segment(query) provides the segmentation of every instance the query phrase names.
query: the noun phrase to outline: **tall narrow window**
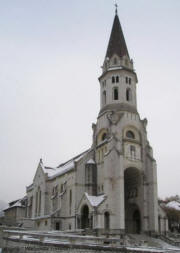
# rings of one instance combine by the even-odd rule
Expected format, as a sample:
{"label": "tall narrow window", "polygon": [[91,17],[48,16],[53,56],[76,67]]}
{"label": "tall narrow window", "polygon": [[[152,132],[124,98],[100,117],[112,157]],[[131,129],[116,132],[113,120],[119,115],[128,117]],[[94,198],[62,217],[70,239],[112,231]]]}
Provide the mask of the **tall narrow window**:
{"label": "tall narrow window", "polygon": [[103,97],[102,98],[103,102],[103,106],[106,105],[106,91],[103,91]]}
{"label": "tall narrow window", "polygon": [[115,83],[115,78],[116,77],[112,76],[112,83]]}
{"label": "tall narrow window", "polygon": [[128,77],[126,77],[126,83],[128,83]]}
{"label": "tall narrow window", "polygon": [[130,148],[130,155],[132,159],[135,159],[136,157],[136,150],[135,146],[131,145]]}
{"label": "tall narrow window", "polygon": [[69,193],[69,213],[71,216],[72,203],[72,190],[70,190]]}
{"label": "tall narrow window", "polygon": [[100,151],[98,151],[98,159],[99,163],[101,159],[100,155]]}
{"label": "tall narrow window", "polygon": [[104,227],[105,229],[109,229],[110,227],[110,217],[109,212],[105,212],[104,215]]}
{"label": "tall narrow window", "polygon": [[88,184],[91,183],[91,169],[89,168],[87,168],[87,182]]}
{"label": "tall narrow window", "polygon": [[132,100],[132,96],[131,89],[129,87],[126,91],[126,99],[127,101],[131,101]]}
{"label": "tall narrow window", "polygon": [[104,153],[102,148],[101,153],[101,157],[103,161],[104,158]]}
{"label": "tall narrow window", "polygon": [[113,98],[114,100],[118,100],[119,99],[118,88],[117,87],[113,89]]}
{"label": "tall narrow window", "polygon": [[35,200],[36,205],[35,208],[35,213],[37,217],[38,213],[38,192],[36,192],[36,202]]}
{"label": "tall narrow window", "polygon": [[39,201],[38,206],[38,216],[42,215],[41,214],[41,190],[39,188],[39,198],[38,203]]}
{"label": "tall narrow window", "polygon": [[117,63],[117,58],[115,56],[114,60],[113,64],[114,63],[115,66]]}
{"label": "tall narrow window", "polygon": [[116,83],[119,83],[119,76],[116,76]]}

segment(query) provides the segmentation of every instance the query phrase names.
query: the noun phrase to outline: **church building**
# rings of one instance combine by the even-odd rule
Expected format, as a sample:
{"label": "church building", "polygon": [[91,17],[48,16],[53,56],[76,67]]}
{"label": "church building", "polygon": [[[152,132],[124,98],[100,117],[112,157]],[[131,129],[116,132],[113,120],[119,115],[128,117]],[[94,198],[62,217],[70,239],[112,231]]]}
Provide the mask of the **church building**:
{"label": "church building", "polygon": [[156,162],[153,155],[153,151],[147,138],[147,119],[141,119],[137,109],[137,102],[136,91],[138,80],[137,75],[134,69],[133,61],[130,57],[123,33],[118,14],[116,9],[114,20],[107,50],[103,64],[101,77],[99,77],[100,87],[100,109],[96,123],[92,125],[93,135],[93,142],[91,147],[87,150],[68,161],[54,168],[48,167],[44,165],[41,159],[31,185],[27,187],[27,216],[25,220],[26,225],[38,230],[82,230],[100,235],[109,234],[114,236],[126,233],[145,233],[152,234],[165,233],[167,230],[167,221],[166,216],[158,205],[157,188],[157,177]]}

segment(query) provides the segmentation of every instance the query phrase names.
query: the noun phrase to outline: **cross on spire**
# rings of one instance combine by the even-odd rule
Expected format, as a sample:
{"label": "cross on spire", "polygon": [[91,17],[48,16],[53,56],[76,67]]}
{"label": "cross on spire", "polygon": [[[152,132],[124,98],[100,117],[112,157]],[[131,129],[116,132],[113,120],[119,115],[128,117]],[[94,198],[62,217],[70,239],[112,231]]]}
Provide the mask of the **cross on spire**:
{"label": "cross on spire", "polygon": [[117,2],[115,2],[115,3],[115,13],[117,16],[118,10],[117,12],[118,6]]}

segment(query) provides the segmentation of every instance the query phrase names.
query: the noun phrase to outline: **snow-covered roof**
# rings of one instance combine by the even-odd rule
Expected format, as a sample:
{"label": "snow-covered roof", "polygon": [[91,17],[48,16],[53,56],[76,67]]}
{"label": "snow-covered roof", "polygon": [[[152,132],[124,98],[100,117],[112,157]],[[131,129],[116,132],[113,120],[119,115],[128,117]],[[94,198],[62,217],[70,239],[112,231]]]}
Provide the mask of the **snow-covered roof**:
{"label": "snow-covered roof", "polygon": [[88,160],[86,164],[95,164],[95,161],[93,159],[89,159],[91,160]]}
{"label": "snow-covered roof", "polygon": [[33,182],[32,184],[26,187],[27,191],[28,191],[32,190],[34,185],[33,186]]}
{"label": "snow-covered roof", "polygon": [[2,211],[5,211],[12,208],[17,207],[24,207],[26,206],[22,205],[22,200],[24,199],[20,199],[17,201],[12,205],[11,205]]}
{"label": "snow-covered roof", "polygon": [[10,207],[22,207],[21,200],[18,201],[13,205]]}
{"label": "snow-covered roof", "polygon": [[53,179],[70,171],[74,169],[75,167],[75,163],[81,160],[89,151],[90,150],[86,151],[77,156],[66,162],[62,164],[61,164],[57,167],[48,167],[44,166],[43,162],[42,161],[41,159],[40,161],[40,165],[44,173],[47,174],[49,179]]}
{"label": "snow-covered roof", "polygon": [[40,162],[41,167],[43,170],[45,174],[47,174],[49,179],[52,179],[56,177],[66,173],[70,171],[74,168],[74,161],[71,161],[65,164],[64,165],[64,166],[52,168],[53,167],[47,167],[45,166],[41,163]]}
{"label": "snow-covered roof", "polygon": [[95,196],[87,195],[89,194],[85,192],[85,194],[90,203],[93,207],[97,207],[98,206],[104,201],[105,197],[105,195]]}
{"label": "snow-covered roof", "polygon": [[167,202],[166,207],[175,209],[179,211],[180,211],[180,203],[176,201],[172,201],[168,203]]}

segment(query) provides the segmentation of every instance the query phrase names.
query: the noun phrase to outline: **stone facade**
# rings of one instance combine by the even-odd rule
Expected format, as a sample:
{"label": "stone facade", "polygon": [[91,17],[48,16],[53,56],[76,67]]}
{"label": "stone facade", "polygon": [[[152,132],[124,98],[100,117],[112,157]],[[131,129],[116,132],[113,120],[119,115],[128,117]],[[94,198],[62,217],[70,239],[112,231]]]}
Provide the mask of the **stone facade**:
{"label": "stone facade", "polygon": [[167,222],[166,215],[158,208],[157,189],[157,181],[156,162],[154,158],[152,149],[147,138],[147,120],[140,118],[137,108],[136,94],[137,76],[134,70],[133,62],[130,58],[117,13],[116,13],[108,47],[103,66],[103,70],[102,74],[99,78],[100,86],[100,103],[101,107],[96,124],[92,124],[93,134],[93,142],[91,148],[78,156],[55,168],[46,167],[41,159],[31,186],[27,186],[27,196],[28,200],[27,211],[27,216],[23,223],[25,224],[30,220],[33,227],[40,230],[70,230],[85,229],[91,233],[118,235],[125,233],[163,233],[167,231]]}
{"label": "stone facade", "polygon": [[19,227],[23,225],[24,221],[24,217],[26,217],[26,213],[27,207],[26,209],[27,198],[25,197],[22,199],[20,199],[9,203],[9,207],[4,210],[4,215],[2,224],[5,225],[15,226],[19,226]]}

